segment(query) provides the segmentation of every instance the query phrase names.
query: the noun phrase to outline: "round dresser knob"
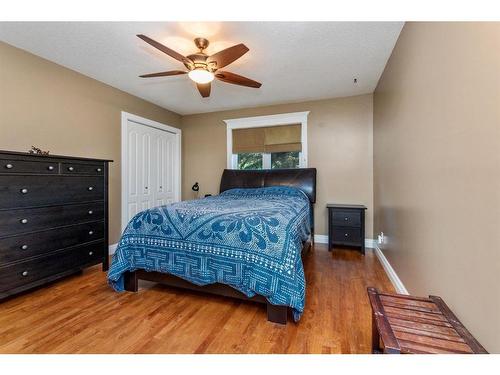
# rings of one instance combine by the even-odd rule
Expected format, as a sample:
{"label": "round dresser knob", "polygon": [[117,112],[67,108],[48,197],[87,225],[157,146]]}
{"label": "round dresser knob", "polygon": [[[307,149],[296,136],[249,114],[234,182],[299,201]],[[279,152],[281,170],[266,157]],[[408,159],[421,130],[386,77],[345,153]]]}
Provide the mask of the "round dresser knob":
{"label": "round dresser knob", "polygon": [[346,217],[343,219],[346,221],[348,221],[348,218]]}
{"label": "round dresser knob", "polygon": [[26,277],[28,275],[28,271],[23,271],[22,274],[22,276]]}
{"label": "round dresser knob", "polygon": [[27,194],[28,193],[28,189],[24,188],[19,191],[23,194]]}
{"label": "round dresser knob", "polygon": [[96,170],[97,172],[101,172],[103,170],[101,168],[97,168]]}
{"label": "round dresser knob", "polygon": [[89,231],[88,233],[89,235],[93,235],[94,232],[93,231]]}
{"label": "round dresser knob", "polygon": [[92,215],[93,213],[92,209],[91,211],[90,209],[88,212],[89,215]]}
{"label": "round dresser knob", "polygon": [[91,185],[89,188],[88,186],[88,190],[91,191],[94,189]]}
{"label": "round dresser knob", "polygon": [[21,249],[24,250],[28,249],[28,245],[25,244],[21,246]]}
{"label": "round dresser knob", "polygon": [[93,251],[89,251],[89,255],[92,256],[93,255]]}
{"label": "round dresser knob", "polygon": [[349,234],[345,233],[345,237],[348,237],[348,235]]}
{"label": "round dresser knob", "polygon": [[67,168],[69,171],[73,171],[74,169],[74,167],[71,167],[71,166]]}
{"label": "round dresser knob", "polygon": [[10,169],[14,168],[13,167],[13,165],[11,164],[7,164],[6,163],[5,168]]}
{"label": "round dresser knob", "polygon": [[23,224],[25,224],[29,221],[26,219],[22,219],[19,221]]}
{"label": "round dresser knob", "polygon": [[50,171],[54,170],[54,166],[50,165],[46,168]]}

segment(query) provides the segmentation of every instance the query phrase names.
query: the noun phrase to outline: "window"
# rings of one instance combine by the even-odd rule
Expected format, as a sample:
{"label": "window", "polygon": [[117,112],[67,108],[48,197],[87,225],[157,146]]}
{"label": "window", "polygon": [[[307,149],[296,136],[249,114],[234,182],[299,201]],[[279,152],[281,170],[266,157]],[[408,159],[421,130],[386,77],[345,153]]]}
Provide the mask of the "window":
{"label": "window", "polygon": [[271,169],[292,168],[299,168],[299,152],[294,151],[292,152],[281,152],[271,153]]}
{"label": "window", "polygon": [[296,151],[292,152],[261,153],[240,153],[235,155],[237,168],[236,169],[244,170],[259,169],[273,169],[296,168],[300,168],[300,153]]}
{"label": "window", "polygon": [[261,169],[263,168],[263,154],[259,153],[239,153],[241,154],[237,154],[237,163],[238,169],[242,170]]}
{"label": "window", "polygon": [[226,120],[227,128],[228,169],[275,169],[307,167],[307,118],[308,112],[298,112],[285,114]]}

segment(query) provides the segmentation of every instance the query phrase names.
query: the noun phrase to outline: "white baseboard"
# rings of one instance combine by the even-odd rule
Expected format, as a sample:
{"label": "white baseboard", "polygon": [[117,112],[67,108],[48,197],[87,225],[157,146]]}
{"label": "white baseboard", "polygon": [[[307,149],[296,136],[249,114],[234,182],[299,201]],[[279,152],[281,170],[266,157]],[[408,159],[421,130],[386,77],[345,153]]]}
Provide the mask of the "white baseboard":
{"label": "white baseboard", "polygon": [[385,256],[380,248],[379,248],[375,242],[374,250],[376,255],[385,271],[387,275],[394,287],[397,293],[402,294],[408,295],[409,294],[406,288],[389,262]]}
{"label": "white baseboard", "polygon": [[113,244],[109,245],[109,255],[111,255],[115,253],[118,243]]}
{"label": "white baseboard", "polygon": [[375,249],[376,245],[376,240],[367,238],[365,240],[365,246],[366,248]]}
{"label": "white baseboard", "polygon": [[[328,236],[326,235],[321,235],[315,234],[314,237],[314,239],[316,243],[327,244],[328,242]],[[376,245],[376,241],[373,239],[366,238],[365,241],[365,247],[374,249]]]}
{"label": "white baseboard", "polygon": [[328,236],[326,235],[321,235],[315,234],[314,236],[314,240],[316,243],[327,244],[328,242]]}

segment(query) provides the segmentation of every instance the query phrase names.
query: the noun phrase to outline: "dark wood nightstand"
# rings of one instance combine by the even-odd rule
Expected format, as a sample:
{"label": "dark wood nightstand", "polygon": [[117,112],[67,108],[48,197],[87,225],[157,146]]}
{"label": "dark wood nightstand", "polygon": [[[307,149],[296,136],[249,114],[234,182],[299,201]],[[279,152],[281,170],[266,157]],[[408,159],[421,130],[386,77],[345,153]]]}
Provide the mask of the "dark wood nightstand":
{"label": "dark wood nightstand", "polygon": [[331,204],[327,204],[328,212],[328,246],[329,252],[334,245],[337,245],[359,247],[363,255],[365,252],[365,211],[367,208],[363,205]]}

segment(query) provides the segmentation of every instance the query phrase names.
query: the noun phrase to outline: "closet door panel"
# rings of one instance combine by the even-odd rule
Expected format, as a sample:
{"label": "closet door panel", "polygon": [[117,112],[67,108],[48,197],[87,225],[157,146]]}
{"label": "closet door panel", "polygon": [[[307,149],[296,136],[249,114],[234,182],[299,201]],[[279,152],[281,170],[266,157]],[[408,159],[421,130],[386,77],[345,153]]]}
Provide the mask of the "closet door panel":
{"label": "closet door panel", "polygon": [[141,152],[139,143],[140,131],[133,123],[129,123],[128,140],[128,168],[127,191],[128,195],[127,200],[127,211],[128,218],[133,217],[138,211],[139,191],[140,177],[138,171],[138,156]]}
{"label": "closet door panel", "polygon": [[151,133],[147,127],[144,127],[141,139],[142,143],[142,153],[139,166],[141,174],[141,180],[142,184],[140,187],[142,192],[141,197],[141,210],[145,210],[154,207],[154,194],[152,190],[154,175],[152,172],[152,162],[155,158],[151,156],[154,155],[155,149],[152,139],[153,138]]}
{"label": "closet door panel", "polygon": [[166,178],[165,167],[168,163],[168,159],[166,153],[166,141],[162,131],[157,130],[156,135],[156,143],[157,147],[156,162],[156,173],[155,196],[155,202],[157,206],[160,206],[166,204],[164,197],[163,198],[166,185]]}
{"label": "closet door panel", "polygon": [[151,191],[152,176],[151,169],[151,151],[152,153],[151,141],[152,137],[148,130],[150,128],[129,121],[128,134],[128,183],[127,190],[128,194],[127,201],[127,215],[130,220],[137,212],[153,207],[153,194]]}
{"label": "closet door panel", "polygon": [[157,166],[157,184],[155,190],[156,195],[155,200],[159,206],[175,202],[176,198],[175,190],[176,170],[176,164],[178,164],[177,156],[178,152],[177,145],[177,138],[175,134],[165,131],[158,131],[157,136],[158,153]]}

